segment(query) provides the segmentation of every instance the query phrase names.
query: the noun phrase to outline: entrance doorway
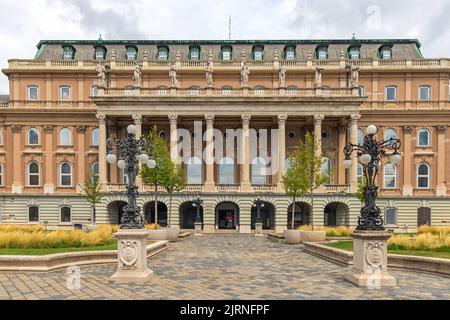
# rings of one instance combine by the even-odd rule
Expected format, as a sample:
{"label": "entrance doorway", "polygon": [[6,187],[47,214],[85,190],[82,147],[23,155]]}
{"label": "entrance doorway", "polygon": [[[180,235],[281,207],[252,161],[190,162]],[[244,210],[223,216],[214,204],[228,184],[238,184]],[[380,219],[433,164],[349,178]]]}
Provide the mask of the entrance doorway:
{"label": "entrance doorway", "polygon": [[230,202],[225,202],[217,205],[216,210],[216,225],[218,229],[229,230],[235,230],[239,223],[239,210],[238,206],[234,203]]}
{"label": "entrance doorway", "polygon": [[431,210],[430,208],[422,207],[423,208],[418,208],[417,219],[417,226],[419,227],[424,225],[431,226]]}
{"label": "entrance doorway", "polygon": [[[168,213],[167,215],[168,210],[166,205],[162,202],[158,202],[158,224],[162,227],[167,227],[168,221],[167,222],[168,217]],[[150,224],[154,224],[155,222],[155,202],[151,201],[144,206],[144,210],[146,223]]]}
{"label": "entrance doorway", "polygon": [[122,201],[115,201],[111,203],[110,203],[107,208],[111,224],[118,224],[120,225],[122,217],[124,213],[124,208],[127,204],[126,202]]}
{"label": "entrance doorway", "polygon": [[[193,206],[193,202],[191,200],[190,202],[186,202],[180,206],[180,225],[181,229],[193,229],[195,228],[195,224],[197,208]],[[200,216],[202,224],[203,224],[203,207],[201,207],[200,210]]]}
{"label": "entrance doorway", "polygon": [[[275,210],[274,206],[270,203],[268,202],[264,202],[264,206],[260,209],[260,212],[264,231],[265,230],[270,230],[275,229]],[[255,225],[257,216],[257,209],[256,207],[252,207],[251,214],[251,225],[252,229],[255,229]]]}
{"label": "entrance doorway", "polygon": [[[310,207],[307,203],[301,202],[297,202],[295,203],[294,220],[294,229],[298,228],[299,226],[308,225],[310,224]],[[292,203],[289,207],[287,212],[288,216],[288,229],[292,229],[292,208],[293,204]]]}

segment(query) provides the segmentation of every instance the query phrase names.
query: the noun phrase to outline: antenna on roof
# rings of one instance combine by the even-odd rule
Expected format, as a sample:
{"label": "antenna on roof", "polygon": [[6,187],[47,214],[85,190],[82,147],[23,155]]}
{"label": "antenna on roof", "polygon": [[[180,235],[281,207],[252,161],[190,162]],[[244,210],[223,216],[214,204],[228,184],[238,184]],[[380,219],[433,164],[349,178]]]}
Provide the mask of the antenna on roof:
{"label": "antenna on roof", "polygon": [[232,17],[233,16],[229,15],[229,40],[231,40],[232,32]]}

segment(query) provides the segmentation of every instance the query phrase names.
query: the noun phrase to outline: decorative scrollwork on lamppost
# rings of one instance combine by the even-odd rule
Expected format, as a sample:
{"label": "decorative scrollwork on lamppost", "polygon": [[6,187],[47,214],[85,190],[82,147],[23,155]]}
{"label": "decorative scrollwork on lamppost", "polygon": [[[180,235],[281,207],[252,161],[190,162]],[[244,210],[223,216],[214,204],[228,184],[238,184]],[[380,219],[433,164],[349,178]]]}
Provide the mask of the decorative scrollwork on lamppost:
{"label": "decorative scrollwork on lamppost", "polygon": [[[401,144],[399,139],[393,138],[378,142],[374,136],[377,132],[377,127],[373,125],[368,125],[365,138],[362,145],[349,144],[344,147],[345,158],[344,163],[345,168],[348,169],[352,166],[351,156],[354,151],[359,161],[364,167],[365,186],[364,187],[364,206],[361,210],[361,214],[358,218],[358,223],[357,230],[366,231],[370,230],[375,231],[385,231],[383,219],[381,215],[381,211],[376,205],[376,200],[378,196],[378,187],[376,184],[376,179],[381,161],[381,157],[385,155],[390,156],[390,163],[395,165],[401,160],[401,156],[398,151]],[[386,149],[392,149],[393,153],[387,154]]]}
{"label": "decorative scrollwork on lamppost", "polygon": [[[118,167],[123,170],[128,179],[127,188],[127,196],[128,202],[124,209],[124,213],[121,219],[120,229],[145,229],[145,220],[141,213],[141,208],[137,206],[138,188],[136,185],[136,177],[139,173],[139,163],[145,164],[150,168],[155,168],[156,164],[155,160],[149,158],[146,152],[148,145],[146,139],[143,137],[136,139],[137,128],[134,124],[127,127],[127,137],[122,139],[115,139],[111,138],[107,140],[107,154],[106,159],[109,164],[117,163]],[[117,161],[117,157],[113,152],[114,148],[118,148],[120,160]]]}
{"label": "decorative scrollwork on lamppost", "polygon": [[255,232],[255,236],[261,236],[263,235],[262,230],[262,223],[261,208],[265,207],[265,204],[263,200],[262,201],[260,196],[259,195],[255,201],[254,200],[253,207],[257,209],[256,210]]}

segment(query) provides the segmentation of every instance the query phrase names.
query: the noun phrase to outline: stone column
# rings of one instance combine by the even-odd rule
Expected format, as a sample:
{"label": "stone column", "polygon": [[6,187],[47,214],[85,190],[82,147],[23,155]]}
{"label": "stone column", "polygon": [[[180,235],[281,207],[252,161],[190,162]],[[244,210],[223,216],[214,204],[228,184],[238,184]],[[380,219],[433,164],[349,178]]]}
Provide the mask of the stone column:
{"label": "stone column", "polygon": [[402,143],[403,147],[403,160],[402,158],[403,164],[403,185],[402,196],[413,196],[413,187],[411,179],[411,164],[412,160],[411,147],[411,134],[414,126],[404,126],[403,129],[404,134]]}
{"label": "stone column", "polygon": [[248,114],[241,115],[242,125],[242,145],[241,143],[242,148],[241,155],[242,153],[241,162],[241,191],[246,192],[251,191],[250,172],[250,144],[249,146],[250,140],[250,132],[249,125],[251,117],[252,115]]}
{"label": "stone column", "polygon": [[178,140],[177,129],[178,115],[174,114],[169,114],[168,119],[169,117],[170,127],[170,153],[172,161],[177,161],[178,155],[178,146],[177,148]]}
{"label": "stone column", "polygon": [[286,170],[285,166],[286,154],[286,123],[288,116],[283,114],[282,115],[278,115],[278,140],[279,148],[278,146],[279,154],[278,174],[278,178],[277,180],[278,186],[277,186],[279,191],[283,191],[282,180],[284,174],[285,174]]}
{"label": "stone column", "polygon": [[[112,184],[119,184],[122,182],[121,177],[119,179],[119,170],[120,170],[117,165],[111,165],[109,171],[109,182]],[[118,135],[117,130],[117,124],[113,122],[108,122],[107,127],[108,137],[112,139],[117,139]]]}
{"label": "stone column", "polygon": [[54,169],[53,156],[53,131],[54,129],[52,125],[45,125],[43,129],[45,136],[45,176],[44,193],[49,194],[54,194],[54,180],[53,173]]}
{"label": "stone column", "polygon": [[[357,171],[358,161],[357,157],[355,153],[353,153],[352,156],[352,165],[350,169],[349,176],[350,192],[354,193],[357,192],[357,184],[358,186],[357,177]],[[352,114],[350,117],[350,142],[355,145],[358,144],[358,122],[362,115],[358,114]]]}
{"label": "stone column", "polygon": [[21,156],[21,139],[22,125],[12,125],[11,128],[13,135],[13,163],[16,170],[13,170],[13,174],[12,193],[19,194],[23,192],[23,175],[22,173],[26,170],[23,170],[23,164]]}
{"label": "stone column", "polygon": [[346,171],[343,165],[343,162],[345,158],[344,152],[344,148],[346,144],[347,138],[347,125],[345,120],[341,119],[338,129],[338,162],[336,167],[338,168],[338,182],[337,184],[341,185],[345,185],[346,183]]}
{"label": "stone column", "polygon": [[[85,140],[86,126],[82,125],[80,125],[76,127],[77,133],[78,148],[77,155],[77,161],[78,181],[77,188],[80,193],[81,190],[80,186],[81,187],[84,183],[86,178],[86,165],[85,161],[86,157],[85,152]],[[92,174],[92,171],[90,167],[88,171],[89,173],[89,178]]]}
{"label": "stone column", "polygon": [[107,177],[107,164],[106,159],[107,151],[106,140],[107,142],[106,121],[106,115],[99,112],[96,116],[99,122],[99,177],[99,181],[102,185],[103,189],[105,189],[108,182]]}
{"label": "stone column", "polygon": [[437,162],[438,167],[437,174],[437,179],[436,196],[446,196],[447,190],[445,182],[446,180],[445,173],[446,169],[445,164],[445,156],[446,152],[445,143],[445,134],[448,127],[444,125],[439,125],[441,126],[437,126],[438,137],[437,156]]}
{"label": "stone column", "polygon": [[215,115],[210,114],[205,115],[206,123],[206,141],[205,156],[206,166],[205,189],[206,192],[211,192],[215,191],[214,170],[214,142],[213,138],[214,138],[213,132],[214,128],[213,127]]}
{"label": "stone column", "polygon": [[[134,125],[135,125],[137,129],[135,137],[137,138],[135,139],[140,139],[142,135],[142,115],[140,114],[133,114],[132,116]],[[143,186],[142,178],[140,173],[142,172],[142,165],[143,164],[139,163],[139,173],[136,177],[136,186],[137,186],[141,189],[139,190],[143,190],[142,186]]]}
{"label": "stone column", "polygon": [[[321,137],[322,131],[322,123],[325,117],[323,114],[315,114],[313,118],[314,122],[314,143],[320,147],[316,148],[315,149],[315,157],[321,157],[322,153],[322,135]],[[315,190],[318,190],[320,193],[321,189],[319,188]]]}

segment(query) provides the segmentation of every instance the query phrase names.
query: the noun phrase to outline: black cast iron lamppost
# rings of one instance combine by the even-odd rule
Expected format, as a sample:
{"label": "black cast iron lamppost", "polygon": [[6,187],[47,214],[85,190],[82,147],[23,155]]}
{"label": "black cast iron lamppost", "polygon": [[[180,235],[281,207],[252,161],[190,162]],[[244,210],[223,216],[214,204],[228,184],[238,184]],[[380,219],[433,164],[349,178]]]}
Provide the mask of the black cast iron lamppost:
{"label": "black cast iron lamppost", "polygon": [[[344,151],[345,156],[344,165],[347,170],[352,166],[351,154],[355,151],[360,163],[364,166],[364,175],[365,179],[364,194],[364,206],[361,210],[361,214],[358,218],[358,223],[357,230],[366,231],[385,231],[384,222],[381,215],[381,211],[376,205],[376,200],[378,196],[378,187],[376,184],[376,179],[380,165],[381,157],[385,155],[390,156],[390,163],[395,165],[401,160],[401,156],[398,151],[401,144],[399,139],[393,138],[379,142],[374,136],[377,132],[377,127],[373,125],[368,125],[366,132],[367,134],[362,145],[349,144],[345,146]],[[386,149],[390,149],[394,151],[388,155]]]}
{"label": "black cast iron lamppost", "polygon": [[203,199],[202,201],[198,195],[197,198],[193,200],[192,206],[196,208],[196,216],[195,223],[200,223],[202,222],[201,217],[201,213],[200,211],[203,206]]}
{"label": "black cast iron lamppost", "polygon": [[265,206],[264,201],[261,200],[260,196],[258,196],[256,200],[254,202],[253,207],[257,208],[256,209],[256,214],[257,212],[256,219],[256,223],[262,223],[261,211],[261,207],[262,208]]}
{"label": "black cast iron lamppost", "polygon": [[[137,129],[135,125],[129,125],[127,129],[128,137],[121,139],[108,139],[107,144],[108,153],[106,159],[109,164],[113,164],[117,162],[118,167],[124,171],[128,179],[127,192],[128,203],[124,208],[124,213],[121,220],[120,229],[144,229],[145,225],[145,220],[141,214],[141,208],[137,206],[138,188],[136,185],[136,177],[139,172],[139,163],[145,164],[150,168],[156,168],[156,162],[145,153],[148,145],[146,139],[143,137],[136,139]],[[115,147],[117,147],[120,155],[120,159],[118,162],[116,155],[112,153]]]}

